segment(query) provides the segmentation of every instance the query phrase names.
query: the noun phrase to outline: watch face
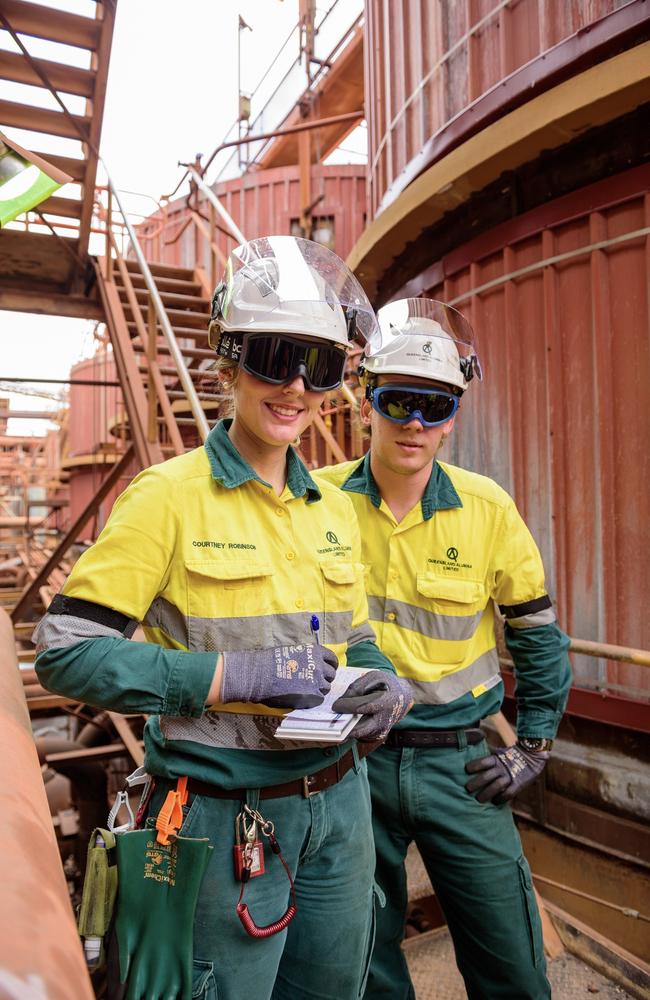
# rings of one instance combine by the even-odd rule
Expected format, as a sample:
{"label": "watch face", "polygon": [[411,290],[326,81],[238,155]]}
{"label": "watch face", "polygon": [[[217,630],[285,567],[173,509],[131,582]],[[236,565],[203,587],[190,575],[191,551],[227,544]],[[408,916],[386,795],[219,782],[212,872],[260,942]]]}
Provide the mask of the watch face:
{"label": "watch face", "polygon": [[527,750],[531,752],[538,752],[546,748],[546,743],[551,742],[543,738],[521,738],[520,741],[521,745]]}

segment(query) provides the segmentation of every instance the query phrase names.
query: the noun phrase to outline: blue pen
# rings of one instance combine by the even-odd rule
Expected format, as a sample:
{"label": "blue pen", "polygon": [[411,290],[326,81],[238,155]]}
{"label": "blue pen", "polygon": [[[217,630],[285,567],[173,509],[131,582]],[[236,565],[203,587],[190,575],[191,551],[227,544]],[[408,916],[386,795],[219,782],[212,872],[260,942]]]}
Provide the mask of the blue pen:
{"label": "blue pen", "polygon": [[317,644],[319,644],[319,634],[320,624],[318,616],[312,613],[310,620],[310,629],[313,641]]}

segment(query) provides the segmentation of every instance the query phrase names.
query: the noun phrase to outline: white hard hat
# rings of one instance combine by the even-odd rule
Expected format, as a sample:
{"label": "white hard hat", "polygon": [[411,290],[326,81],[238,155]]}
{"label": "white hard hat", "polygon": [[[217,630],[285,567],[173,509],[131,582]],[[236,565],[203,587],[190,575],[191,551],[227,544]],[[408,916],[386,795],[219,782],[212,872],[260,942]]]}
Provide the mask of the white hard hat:
{"label": "white hard hat", "polygon": [[387,374],[403,374],[440,382],[465,390],[474,375],[482,380],[482,371],[475,351],[473,331],[466,319],[454,308],[436,300],[420,298],[400,299],[381,308],[378,314],[380,334],[367,345],[362,364],[363,369],[374,375]]}
{"label": "white hard hat", "polygon": [[253,240],[234,249],[229,256],[224,277],[214,293],[209,331],[211,344],[216,348],[223,333],[249,334],[256,333],[274,333],[332,342],[346,348],[351,340],[364,341],[378,336],[377,321],[372,307],[359,283],[345,263],[326,247],[302,238],[287,236],[271,236]]}

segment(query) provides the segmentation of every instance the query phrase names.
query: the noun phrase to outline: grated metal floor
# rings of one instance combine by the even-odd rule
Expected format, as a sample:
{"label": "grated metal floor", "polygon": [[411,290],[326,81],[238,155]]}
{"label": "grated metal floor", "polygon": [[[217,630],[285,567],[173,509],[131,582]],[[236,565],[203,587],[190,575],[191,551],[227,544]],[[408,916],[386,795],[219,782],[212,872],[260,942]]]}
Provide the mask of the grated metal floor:
{"label": "grated metal floor", "polygon": [[[406,940],[403,946],[418,1000],[467,1000],[462,979],[456,967],[452,943],[448,932],[444,927]],[[553,1000],[618,1000],[632,1000],[630,994],[604,977],[572,955],[567,953],[549,963],[549,977],[553,992]]]}

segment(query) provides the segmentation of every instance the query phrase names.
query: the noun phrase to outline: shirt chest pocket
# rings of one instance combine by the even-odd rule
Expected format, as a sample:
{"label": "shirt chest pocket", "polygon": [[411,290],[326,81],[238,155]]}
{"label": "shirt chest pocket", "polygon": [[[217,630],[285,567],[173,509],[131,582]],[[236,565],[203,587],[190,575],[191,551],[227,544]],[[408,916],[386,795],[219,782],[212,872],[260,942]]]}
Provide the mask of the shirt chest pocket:
{"label": "shirt chest pocket", "polygon": [[272,601],[272,579],[274,571],[270,563],[247,560],[228,559],[224,560],[193,560],[185,562],[189,613],[191,617],[214,618],[236,618],[269,613]]}
{"label": "shirt chest pocket", "polygon": [[417,573],[416,582],[418,602],[421,606],[420,613],[427,617],[425,634],[434,639],[459,644],[440,652],[444,656],[449,656],[455,650],[458,660],[462,659],[469,641],[475,633],[487,602],[487,592],[483,583],[476,581],[449,579],[429,572]]}
{"label": "shirt chest pocket", "polygon": [[323,608],[325,612],[350,612],[350,626],[356,600],[356,588],[363,587],[363,565],[359,563],[333,561],[320,564],[323,586]]}

